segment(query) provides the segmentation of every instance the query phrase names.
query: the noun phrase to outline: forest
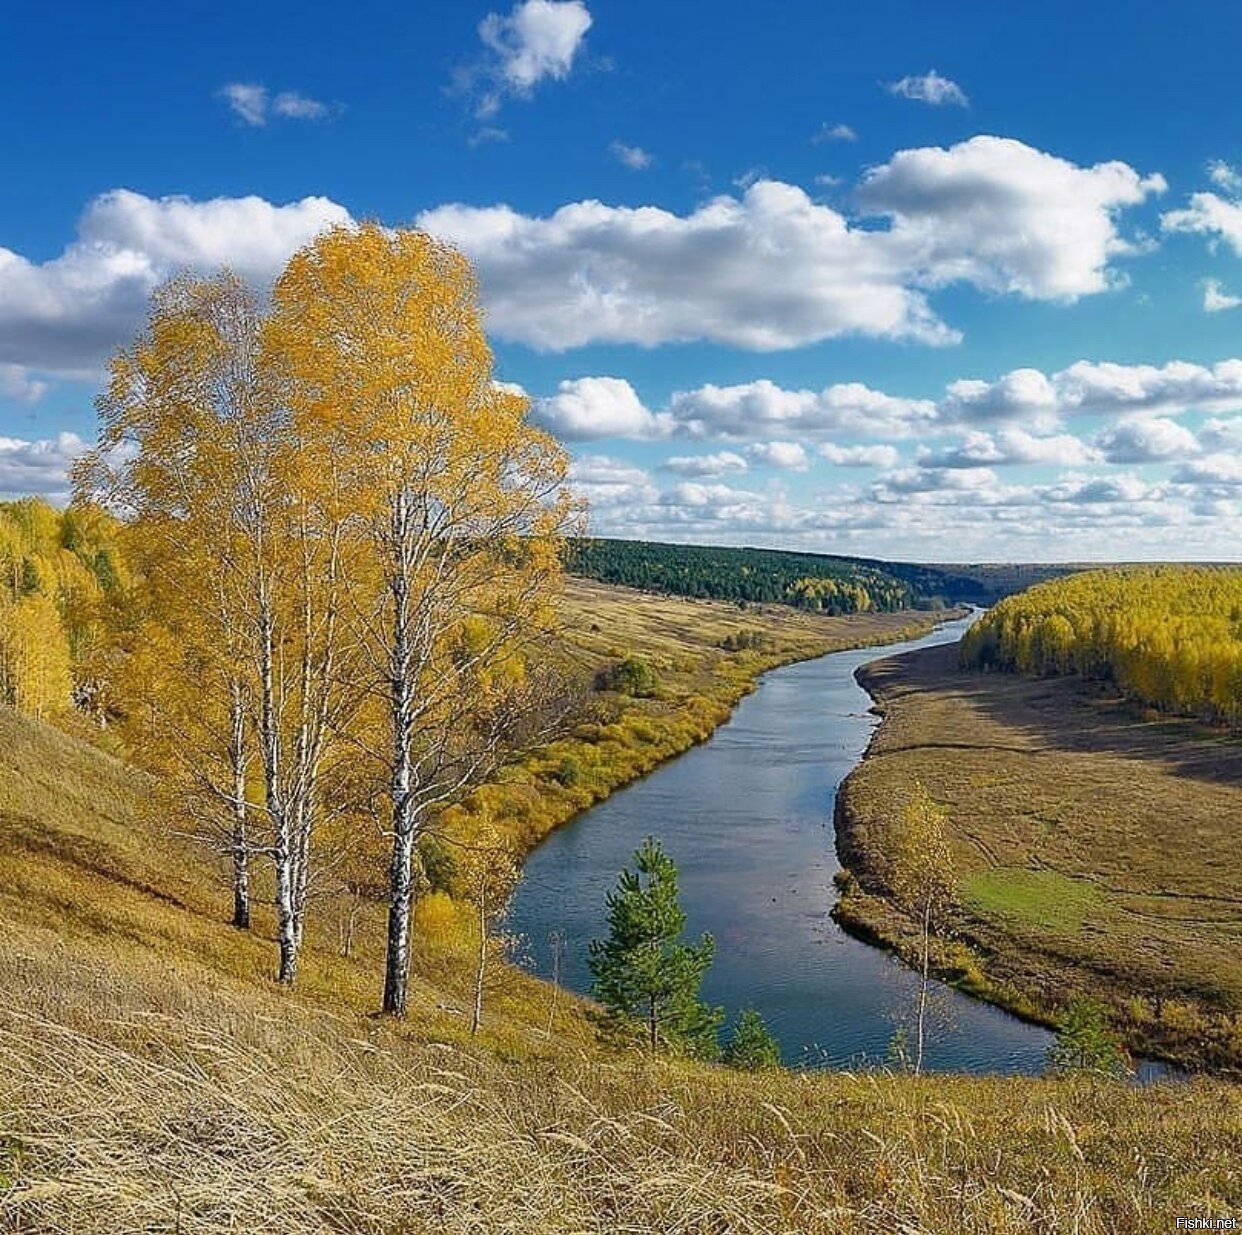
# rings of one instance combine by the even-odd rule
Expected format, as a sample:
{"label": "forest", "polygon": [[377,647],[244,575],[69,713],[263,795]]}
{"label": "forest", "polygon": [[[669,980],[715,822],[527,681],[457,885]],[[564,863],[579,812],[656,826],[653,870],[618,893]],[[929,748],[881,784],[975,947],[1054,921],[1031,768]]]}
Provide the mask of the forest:
{"label": "forest", "polygon": [[750,603],[786,604],[816,612],[835,614],[915,608],[927,609],[962,603],[986,604],[1040,581],[1066,573],[1070,567],[1021,564],[942,565],[888,561],[767,549],[675,544],[602,538],[575,538],[569,544],[567,566],[572,572],[604,582],[673,595]]}
{"label": "forest", "polygon": [[753,603],[779,603],[833,615],[873,611],[887,612],[912,607],[919,598],[910,584],[879,568],[819,555],[759,549],[679,545],[609,539],[576,539],[569,548],[568,567],[575,573],[609,583],[694,598]]}
{"label": "forest", "polygon": [[966,667],[1012,671],[1029,675],[1077,675],[1090,680],[1111,682],[1129,700],[1160,713],[1190,716],[1236,728],[1242,723],[1242,569],[1210,566],[1157,566],[1083,572],[1042,584],[1000,602],[962,639],[961,660]]}

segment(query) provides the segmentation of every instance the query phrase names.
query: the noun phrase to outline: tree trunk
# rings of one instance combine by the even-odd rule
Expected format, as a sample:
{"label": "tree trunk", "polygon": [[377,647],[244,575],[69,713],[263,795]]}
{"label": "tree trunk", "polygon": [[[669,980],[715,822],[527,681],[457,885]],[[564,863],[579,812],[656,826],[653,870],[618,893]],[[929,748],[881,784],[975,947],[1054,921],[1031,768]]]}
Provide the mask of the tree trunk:
{"label": "tree trunk", "polygon": [[250,904],[248,854],[244,830],[239,838],[235,831],[232,853],[232,863],[233,909],[232,926],[242,930],[248,930],[250,926]]}
{"label": "tree trunk", "polygon": [[230,756],[234,779],[232,809],[233,821],[231,845],[233,898],[234,902],[232,923],[237,929],[248,930],[250,926],[249,845],[247,831],[245,735],[245,708],[241,691],[235,682],[232,697],[232,726]]}
{"label": "tree trunk", "polygon": [[480,936],[475,979],[474,1004],[471,1031],[472,1035],[477,1034],[481,1024],[484,985],[488,938],[488,919],[486,901],[485,897],[480,897],[479,908],[479,926]]}
{"label": "tree trunk", "polygon": [[410,924],[413,901],[413,830],[408,829],[394,835],[389,877],[390,882],[385,979],[383,997],[383,1012],[402,1017],[406,1010],[409,968]]}
{"label": "tree trunk", "polygon": [[389,584],[393,603],[390,655],[389,697],[392,744],[390,790],[392,813],[393,843],[389,875],[389,908],[383,1012],[402,1017],[406,1008],[409,962],[409,942],[413,896],[413,863],[416,819],[412,794],[412,758],[410,749],[413,723],[412,651],[409,634],[410,582],[409,578],[408,543],[410,517],[408,497],[403,491],[393,501],[391,536],[397,558]]}
{"label": "tree trunk", "polygon": [[925,904],[922,920],[922,957],[921,978],[918,1009],[916,1056],[914,1072],[916,1076],[921,1074],[924,1053],[926,1008],[929,988],[929,946],[931,903],[930,896]]}
{"label": "tree trunk", "polygon": [[276,847],[276,904],[280,958],[279,962],[278,981],[286,986],[296,983],[299,942],[294,904],[295,892],[295,881],[287,825],[282,824]]}

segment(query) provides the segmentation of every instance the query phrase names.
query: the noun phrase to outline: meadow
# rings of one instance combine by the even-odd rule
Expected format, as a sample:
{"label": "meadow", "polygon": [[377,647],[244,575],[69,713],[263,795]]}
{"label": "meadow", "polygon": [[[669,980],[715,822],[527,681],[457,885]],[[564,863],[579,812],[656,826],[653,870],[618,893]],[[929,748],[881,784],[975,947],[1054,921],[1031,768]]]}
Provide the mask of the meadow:
{"label": "meadow", "polygon": [[1036,678],[959,668],[954,649],[944,648],[878,661],[861,674],[885,715],[868,756],[847,782],[839,803],[839,844],[854,875],[840,910],[844,922],[909,950],[913,928],[893,912],[877,874],[884,850],[884,823],[919,782],[946,808],[959,900],[953,938],[941,942],[941,968],[959,983],[1025,1015],[1053,1023],[1073,994],[1088,993],[1105,1000],[1131,1047],[1193,1065],[1237,1071],[1242,1065],[1242,901],[1237,882],[1237,831],[1242,815],[1242,743],[1228,731],[1187,719],[1143,713],[1108,684],[1075,676]]}
{"label": "meadow", "polygon": [[1042,1232],[1125,1235],[1171,1228],[1175,1214],[1237,1212],[1242,1200],[1242,1089],[1213,1080],[1141,1090],[1108,1081],[741,1072],[611,1051],[598,1044],[582,1001],[505,970],[478,1039],[467,1034],[468,951],[438,897],[424,897],[409,1014],[404,1022],[374,1016],[378,923],[361,928],[354,955],[342,957],[334,921],[317,905],[296,991],[272,982],[271,917],[260,913],[250,934],[224,923],[227,894],[198,878],[200,855],[144,818],[145,781],[103,751],[0,708],[0,1228],[20,1232],[326,1232],[607,1232],[766,1235],[833,1235],[867,1226],[893,1231]]}

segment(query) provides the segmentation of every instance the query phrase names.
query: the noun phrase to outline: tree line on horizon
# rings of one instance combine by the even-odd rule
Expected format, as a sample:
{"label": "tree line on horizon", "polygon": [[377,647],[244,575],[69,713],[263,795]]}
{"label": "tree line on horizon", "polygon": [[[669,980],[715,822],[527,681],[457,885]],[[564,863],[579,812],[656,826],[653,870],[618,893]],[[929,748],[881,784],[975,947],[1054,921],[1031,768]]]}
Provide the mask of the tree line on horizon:
{"label": "tree line on horizon", "polygon": [[1156,566],[1079,573],[1037,586],[997,603],[962,639],[960,657],[964,666],[1043,676],[1073,675],[1111,683],[1129,700],[1162,713],[1190,716],[1236,728],[1242,725],[1242,568],[1218,566]]}

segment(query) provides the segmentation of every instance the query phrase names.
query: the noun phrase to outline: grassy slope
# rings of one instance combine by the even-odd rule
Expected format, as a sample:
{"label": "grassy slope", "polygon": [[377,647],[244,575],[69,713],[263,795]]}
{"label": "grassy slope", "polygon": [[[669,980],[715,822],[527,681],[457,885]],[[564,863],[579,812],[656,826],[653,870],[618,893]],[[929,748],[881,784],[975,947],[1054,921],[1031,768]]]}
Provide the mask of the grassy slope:
{"label": "grassy slope", "polygon": [[[874,854],[882,844],[881,820],[894,813],[917,780],[948,807],[964,912],[961,931],[975,946],[976,958],[954,958],[999,1001],[1046,1018],[1076,989],[1108,997],[1134,1044],[1189,1061],[1242,1067],[1242,862],[1242,742],[1187,722],[1146,722],[1125,705],[1075,679],[1037,680],[959,670],[950,647],[898,657],[872,665],[863,677],[886,714],[869,756],[850,779],[842,798],[843,848],[852,867],[873,888]],[[855,893],[842,906],[844,919],[891,937],[905,929],[881,900]]]}
{"label": "grassy slope", "polygon": [[448,942],[425,945],[417,958],[412,1017],[401,1026],[375,1018],[378,918],[366,921],[354,959],[336,956],[334,927],[324,912],[311,922],[300,990],[281,993],[271,982],[270,922],[260,913],[254,937],[223,926],[221,889],[199,879],[197,854],[141,822],[142,781],[100,752],[0,709],[0,1228],[32,1232],[573,1232],[847,1232],[866,1224],[885,1230],[1144,1232],[1171,1228],[1174,1213],[1236,1213],[1242,1204],[1242,1089],[1202,1081],[1186,1091],[1022,1080],[771,1074],[753,1078],[704,1067],[608,1055],[595,1045],[579,1001],[560,997],[549,1035],[550,990],[510,972],[491,996],[484,1035],[470,1042],[460,1013],[468,963]]}

